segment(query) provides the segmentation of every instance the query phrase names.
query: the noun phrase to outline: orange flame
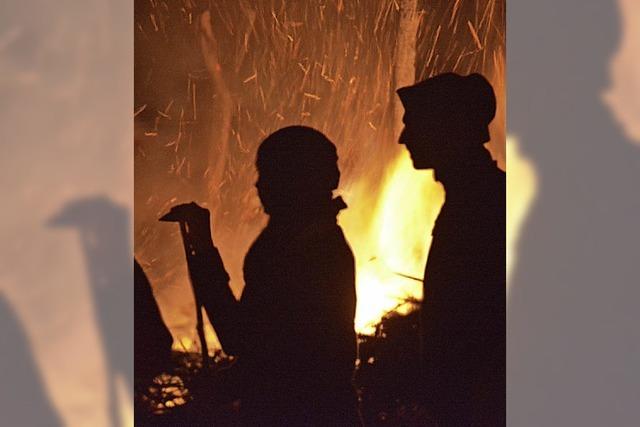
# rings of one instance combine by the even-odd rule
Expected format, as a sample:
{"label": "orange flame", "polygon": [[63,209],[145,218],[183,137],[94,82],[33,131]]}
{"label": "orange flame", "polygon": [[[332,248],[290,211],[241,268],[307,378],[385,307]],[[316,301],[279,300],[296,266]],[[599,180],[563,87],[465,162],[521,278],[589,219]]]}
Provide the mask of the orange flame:
{"label": "orange flame", "polygon": [[355,324],[358,333],[371,334],[375,326],[386,312],[396,309],[401,312],[407,312],[412,306],[405,301],[413,299],[422,300],[422,279],[428,251],[431,241],[430,232],[444,200],[444,192],[442,186],[434,180],[432,173],[415,170],[405,150],[391,162],[384,180],[379,190],[373,193],[378,196],[371,201],[371,190],[361,180],[345,192],[345,198],[354,205],[341,214],[340,222],[355,253],[358,303]]}

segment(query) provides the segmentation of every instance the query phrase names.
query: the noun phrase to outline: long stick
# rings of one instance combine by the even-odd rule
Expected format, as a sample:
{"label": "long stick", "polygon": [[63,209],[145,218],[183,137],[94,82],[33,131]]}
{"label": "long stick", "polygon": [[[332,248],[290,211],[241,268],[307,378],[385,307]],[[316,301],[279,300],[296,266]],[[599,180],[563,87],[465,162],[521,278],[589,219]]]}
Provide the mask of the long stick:
{"label": "long stick", "polygon": [[[204,331],[203,306],[197,291],[193,283],[194,281],[191,274],[191,270],[189,268],[189,276],[190,282],[194,295],[196,310],[196,329],[201,346],[201,352],[203,367],[204,370],[208,369],[209,365],[209,358],[208,347]],[[187,258],[190,258],[193,248],[188,243],[186,238],[187,232],[186,223],[183,221],[179,221],[180,227],[181,235]]]}

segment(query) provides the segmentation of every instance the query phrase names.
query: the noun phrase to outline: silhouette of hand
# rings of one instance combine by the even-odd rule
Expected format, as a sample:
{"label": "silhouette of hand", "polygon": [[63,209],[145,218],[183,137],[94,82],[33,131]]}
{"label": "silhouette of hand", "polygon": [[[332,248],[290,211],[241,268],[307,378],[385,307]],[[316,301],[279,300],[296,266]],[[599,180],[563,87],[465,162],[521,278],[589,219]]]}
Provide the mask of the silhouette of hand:
{"label": "silhouette of hand", "polygon": [[159,221],[172,222],[199,222],[206,219],[208,221],[210,215],[209,210],[200,206],[194,202],[180,204],[172,207],[169,212],[161,217]]}
{"label": "silhouette of hand", "polygon": [[205,242],[209,242],[211,238],[210,223],[210,214],[209,210],[200,206],[194,202],[173,206],[169,212],[161,217],[159,221],[170,222],[180,222],[184,236],[192,243],[196,243],[201,241]]}

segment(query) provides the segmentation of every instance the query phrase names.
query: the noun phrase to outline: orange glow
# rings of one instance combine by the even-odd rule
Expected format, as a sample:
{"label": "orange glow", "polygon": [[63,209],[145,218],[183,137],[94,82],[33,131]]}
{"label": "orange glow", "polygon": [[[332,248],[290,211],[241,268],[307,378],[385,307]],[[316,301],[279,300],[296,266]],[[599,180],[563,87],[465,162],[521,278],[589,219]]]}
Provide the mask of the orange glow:
{"label": "orange glow", "polygon": [[[356,268],[358,303],[355,323],[357,332],[367,334],[373,333],[375,325],[385,313],[395,309],[405,313],[413,306],[404,302],[409,299],[422,299],[422,279],[428,251],[431,241],[430,232],[444,200],[444,190],[433,178],[432,173],[415,170],[405,150],[391,162],[380,189],[373,190],[360,180],[344,196],[353,206],[340,215],[340,222],[356,256]],[[378,197],[371,198],[372,194]]]}
{"label": "orange glow", "polygon": [[[388,310],[408,311],[413,304],[402,304],[406,299],[421,300],[423,277],[433,224],[443,203],[444,191],[429,171],[415,171],[403,147],[397,145],[397,86],[447,71],[463,74],[482,72],[495,86],[499,109],[491,128],[490,151],[501,167],[505,167],[504,92],[504,6],[502,1],[457,2],[455,7],[434,7],[418,1],[415,55],[399,55],[400,2],[381,0],[362,2],[235,2],[231,8],[215,8],[201,20],[185,21],[153,3],[147,8],[155,17],[175,18],[177,27],[163,25],[158,32],[140,10],[140,51],[187,34],[197,34],[186,49],[175,49],[180,43],[168,43],[161,59],[170,64],[180,60],[186,64],[185,87],[174,85],[176,76],[152,60],[135,69],[137,74],[156,76],[148,83],[158,95],[139,96],[135,108],[150,105],[136,116],[138,126],[155,134],[149,137],[141,132],[137,141],[136,176],[135,251],[154,287],[162,313],[176,340],[174,349],[196,351],[195,312],[178,229],[156,221],[171,205],[194,200],[211,209],[214,241],[224,260],[235,296],[241,296],[243,285],[242,263],[249,247],[266,222],[254,186],[256,179],[254,163],[256,146],[266,135],[286,125],[303,124],[320,130],[337,145],[342,176],[338,192],[350,206],[337,217],[356,256],[358,302],[355,326],[359,333],[372,333],[375,324]],[[220,348],[211,329],[205,332],[210,349]]]}
{"label": "orange glow", "polygon": [[[379,190],[373,189],[365,178],[345,187],[342,193],[350,205],[338,218],[355,255],[356,261],[358,303],[355,324],[357,332],[361,334],[372,334],[383,315],[392,311],[406,313],[414,308],[413,301],[422,299],[422,278],[431,241],[431,232],[444,200],[444,189],[433,177],[432,172],[415,170],[407,153],[404,149],[390,164]],[[537,190],[536,174],[533,165],[521,152],[516,138],[511,136],[507,140],[507,162],[509,166],[509,178],[507,182],[507,272],[509,277],[515,266],[518,236]],[[174,342],[174,349],[181,351],[197,351],[198,343],[195,337],[182,336]],[[212,327],[206,322],[205,333],[209,348],[213,351],[221,347]]]}
{"label": "orange glow", "polygon": [[[180,335],[173,340],[172,350],[178,351],[198,353],[200,350],[200,346],[197,335],[194,329],[191,336],[185,335]],[[205,312],[204,315],[204,329],[205,337],[210,356],[214,356],[215,352],[221,349],[221,345],[215,332]]]}

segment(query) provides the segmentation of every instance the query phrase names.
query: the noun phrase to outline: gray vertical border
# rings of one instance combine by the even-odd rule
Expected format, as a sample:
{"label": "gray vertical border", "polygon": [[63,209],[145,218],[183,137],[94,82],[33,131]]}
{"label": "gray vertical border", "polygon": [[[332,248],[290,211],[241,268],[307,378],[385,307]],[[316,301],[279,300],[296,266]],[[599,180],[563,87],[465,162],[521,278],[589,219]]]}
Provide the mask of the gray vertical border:
{"label": "gray vertical border", "polygon": [[621,22],[618,4],[613,0],[507,0],[507,130],[519,138],[522,153],[534,164],[538,182],[538,192],[523,228],[518,248],[518,264],[511,279],[508,309],[507,360],[507,425],[520,426],[638,426],[637,406],[640,401],[640,329],[638,325],[640,243],[640,149],[627,138],[602,98],[602,93],[611,85],[610,62],[621,41]]}
{"label": "gray vertical border", "polygon": [[[0,424],[19,426],[115,426],[123,419],[130,420],[132,389],[133,351],[133,261],[131,223],[133,203],[133,3],[127,0],[50,1],[38,0],[9,0],[0,2],[0,189],[2,212],[0,226],[0,373],[3,383],[0,395]],[[118,380],[109,389],[109,379],[115,371]],[[108,403],[108,395],[116,395],[114,406]]]}

